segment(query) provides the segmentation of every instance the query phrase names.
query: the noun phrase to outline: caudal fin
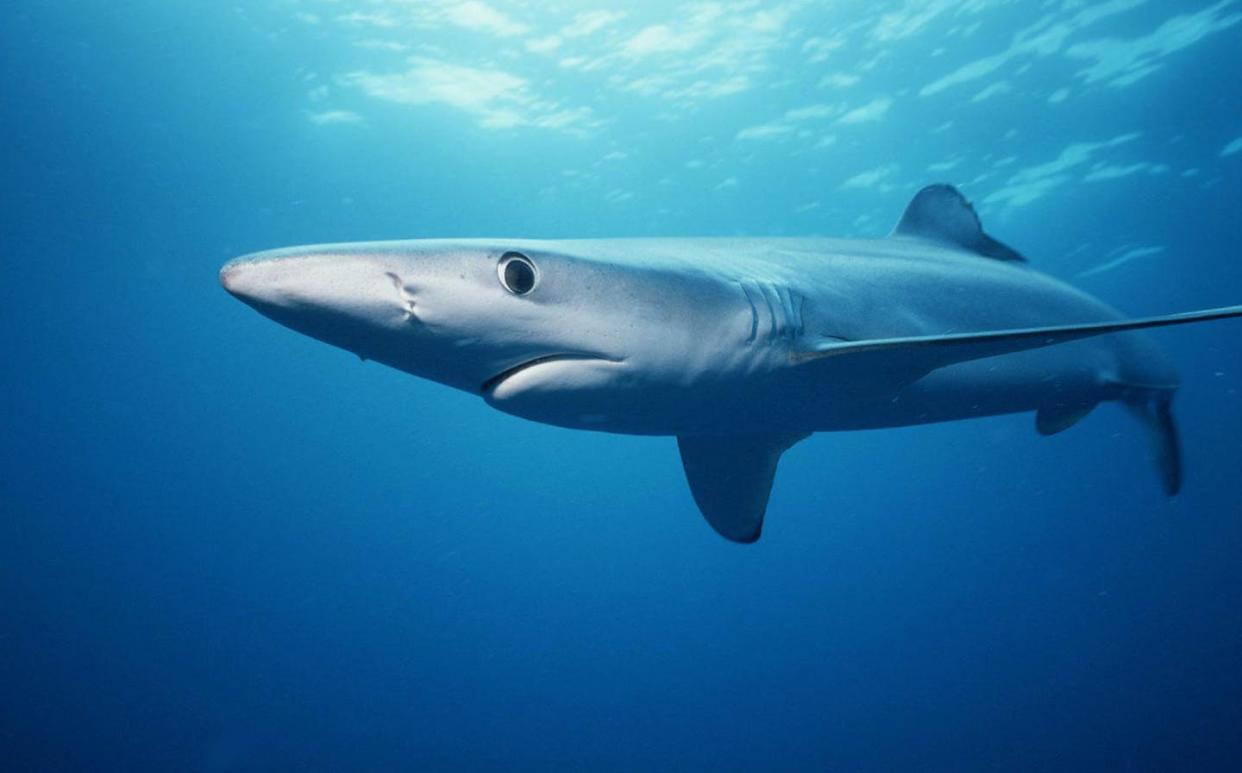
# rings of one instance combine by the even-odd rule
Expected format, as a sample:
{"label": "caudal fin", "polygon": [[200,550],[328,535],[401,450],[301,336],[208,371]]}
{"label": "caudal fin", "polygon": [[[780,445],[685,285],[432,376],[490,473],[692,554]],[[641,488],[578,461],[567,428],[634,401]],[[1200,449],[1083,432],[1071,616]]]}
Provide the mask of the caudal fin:
{"label": "caudal fin", "polygon": [[1171,409],[1172,391],[1161,390],[1142,393],[1126,400],[1125,405],[1143,426],[1147,433],[1153,458],[1167,495],[1174,496],[1180,491],[1183,473],[1179,438]]}

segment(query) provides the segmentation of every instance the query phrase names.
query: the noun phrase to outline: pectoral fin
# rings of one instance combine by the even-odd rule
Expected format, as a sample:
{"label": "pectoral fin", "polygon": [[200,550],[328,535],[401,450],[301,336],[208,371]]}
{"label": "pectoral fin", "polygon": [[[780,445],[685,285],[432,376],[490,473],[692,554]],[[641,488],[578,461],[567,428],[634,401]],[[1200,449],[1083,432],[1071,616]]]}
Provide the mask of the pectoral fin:
{"label": "pectoral fin", "polygon": [[1154,317],[1030,328],[843,342],[827,341],[810,350],[792,354],[793,363],[833,360],[861,365],[866,359],[875,359],[873,370],[883,370],[911,381],[936,369],[957,363],[1050,346],[1106,334],[1242,316],[1242,305]]}
{"label": "pectoral fin", "polygon": [[678,438],[679,448],[687,479],[696,503],[711,527],[726,539],[741,543],[753,543],[759,538],[774,476],[781,453],[808,435],[772,435],[768,436],[695,436]]}

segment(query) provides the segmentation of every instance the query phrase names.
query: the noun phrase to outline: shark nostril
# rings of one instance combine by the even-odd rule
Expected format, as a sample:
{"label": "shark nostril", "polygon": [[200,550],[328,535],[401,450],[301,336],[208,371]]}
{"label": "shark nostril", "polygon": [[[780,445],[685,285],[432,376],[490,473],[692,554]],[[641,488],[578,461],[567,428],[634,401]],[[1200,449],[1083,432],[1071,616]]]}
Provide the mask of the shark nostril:
{"label": "shark nostril", "polygon": [[415,299],[411,296],[405,283],[400,276],[393,272],[385,272],[385,274],[390,280],[397,291],[404,305],[407,316],[407,321],[415,322],[419,321],[416,315],[416,304]]}

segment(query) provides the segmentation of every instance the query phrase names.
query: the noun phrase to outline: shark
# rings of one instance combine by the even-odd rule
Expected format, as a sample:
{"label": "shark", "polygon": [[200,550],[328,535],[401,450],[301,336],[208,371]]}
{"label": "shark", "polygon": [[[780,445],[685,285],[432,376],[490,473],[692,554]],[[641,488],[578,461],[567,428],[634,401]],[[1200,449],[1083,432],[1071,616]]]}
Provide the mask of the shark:
{"label": "shark", "polygon": [[1032,412],[1036,430],[1046,436],[1065,431],[1103,402],[1121,403],[1145,429],[1164,491],[1171,497],[1182,487],[1182,457],[1171,406],[1179,381],[1175,366],[1143,330],[1242,316],[1242,305],[1147,317],[1128,317],[1100,300],[1032,266],[1021,254],[985,233],[971,203],[951,185],[935,184],[918,191],[888,237],[870,240],[815,238],[430,239],[314,245],[257,252],[228,262],[218,275],[225,290],[277,323],[372,361],[479,396],[491,407],[522,418],[570,429],[676,438],[690,493],[709,526],[731,542],[753,543],[760,537],[778,462],[785,451],[813,433],[887,428]]}

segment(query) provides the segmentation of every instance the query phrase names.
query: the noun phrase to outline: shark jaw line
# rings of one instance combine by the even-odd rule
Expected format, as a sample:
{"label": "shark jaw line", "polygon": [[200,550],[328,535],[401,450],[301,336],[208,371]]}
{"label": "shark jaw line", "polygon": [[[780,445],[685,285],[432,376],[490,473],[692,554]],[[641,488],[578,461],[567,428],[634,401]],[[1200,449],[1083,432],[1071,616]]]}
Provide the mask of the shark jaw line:
{"label": "shark jaw line", "polygon": [[584,353],[559,353],[536,357],[513,366],[498,373],[485,380],[480,386],[480,395],[489,395],[501,384],[509,378],[527,370],[550,362],[571,361],[593,361],[617,363],[621,360],[600,355]]}

